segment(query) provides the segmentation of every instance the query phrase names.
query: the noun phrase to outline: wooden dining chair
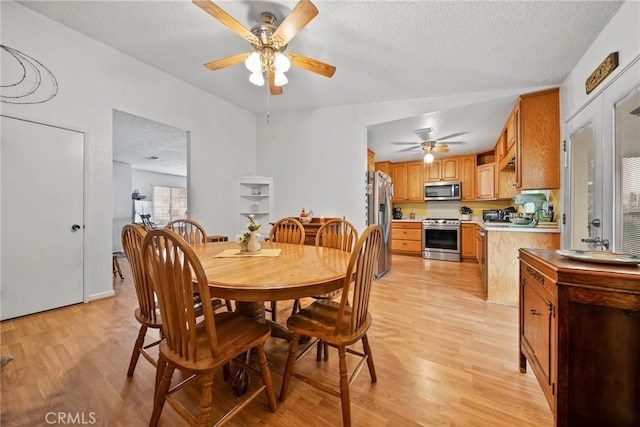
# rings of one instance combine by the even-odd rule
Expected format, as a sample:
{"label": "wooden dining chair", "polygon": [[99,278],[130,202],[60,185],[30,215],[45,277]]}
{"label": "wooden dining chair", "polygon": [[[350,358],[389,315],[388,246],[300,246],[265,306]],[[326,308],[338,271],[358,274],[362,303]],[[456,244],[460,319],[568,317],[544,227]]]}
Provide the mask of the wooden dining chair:
{"label": "wooden dining chair", "polygon": [[[140,323],[139,332],[132,353],[127,376],[133,376],[140,354],[156,367],[156,360],[147,350],[159,344],[160,340],[156,340],[146,345],[144,343],[148,328],[158,329],[162,338],[162,322],[160,313],[157,307],[155,293],[148,279],[142,259],[142,242],[148,231],[136,224],[128,224],[123,227],[121,234],[124,251],[130,266],[139,307],[134,312],[135,319]],[[198,293],[194,293],[192,300],[193,306],[197,315],[202,315],[202,296]],[[218,298],[210,298],[210,305],[214,311],[224,306],[222,301]]]}
{"label": "wooden dining chair", "polygon": [[[285,217],[273,224],[269,234],[269,241],[274,242],[298,244],[304,244],[305,238],[305,232],[304,227],[300,221],[294,218]],[[275,322],[277,318],[277,301],[271,301],[270,308],[265,310],[271,313],[271,319]]]}
{"label": "wooden dining chair", "polygon": [[[305,355],[311,347],[307,347],[298,357],[298,343],[302,335],[317,338],[338,349],[340,378],[340,392],[336,391],[310,379],[308,383],[341,398],[343,426],[351,426],[349,385],[353,382],[366,361],[373,384],[377,379],[372,354],[367,335],[372,322],[372,317],[368,309],[373,277],[380,251],[382,239],[382,228],[378,225],[369,225],[355,245],[347,270],[343,286],[343,291],[340,303],[328,300],[319,300],[287,319],[287,327],[292,331],[293,335],[283,377],[279,400],[284,403],[296,360]],[[358,364],[349,376],[346,360],[346,352],[361,357]],[[362,340],[363,353],[349,347]],[[351,304],[346,304],[350,296]],[[305,378],[299,375],[295,376]]]}
{"label": "wooden dining chair", "polygon": [[168,223],[164,228],[172,230],[181,236],[188,244],[205,243],[207,236],[206,232],[203,226],[194,220],[186,219],[178,219]]}
{"label": "wooden dining chair", "polygon": [[134,345],[127,374],[130,378],[133,374],[141,353],[152,365],[156,366],[156,359],[146,350],[159,344],[160,340],[156,340],[148,345],[144,344],[148,328],[156,329],[160,330],[160,336],[162,336],[161,330],[162,326],[161,316],[156,306],[155,295],[150,283],[148,281],[142,258],[142,245],[146,232],[144,228],[136,224],[128,224],[123,227],[121,234],[123,248],[130,266],[137,298],[138,302],[138,307],[133,314],[140,325],[138,336]]}
{"label": "wooden dining chair", "polygon": [[[264,390],[271,411],[275,412],[277,408],[269,369],[263,345],[270,335],[270,329],[266,324],[254,321],[233,312],[226,312],[215,315],[211,307],[203,305],[203,319],[198,321],[193,307],[184,296],[197,292],[205,298],[210,297],[209,287],[203,267],[192,248],[176,233],[168,229],[160,229],[149,232],[143,241],[143,254],[149,277],[157,294],[158,304],[164,325],[163,329],[165,337],[160,344],[156,378],[159,379],[150,426],[157,425],[166,400],[192,425],[204,426],[219,425],[212,420],[213,386],[214,372],[232,360],[248,369],[261,374],[262,384],[258,391],[236,401],[236,405],[218,421],[225,422]],[[196,379],[201,381],[199,414],[193,415],[174,394],[187,383]],[[253,349],[257,355],[260,366],[259,370],[237,357]],[[173,373],[177,369],[193,375],[171,388]]]}
{"label": "wooden dining chair", "polygon": [[[185,219],[178,219],[168,223],[164,228],[172,230],[181,236],[189,244],[207,243],[207,235],[203,226],[195,220]],[[226,306],[228,311],[233,311],[232,305],[230,300],[223,300]]]}
{"label": "wooden dining chair", "polygon": [[[352,252],[358,239],[358,232],[350,222],[343,219],[335,219],[327,222],[318,229],[315,240],[315,247],[324,247],[337,249],[348,252]],[[312,296],[313,299],[320,300],[334,300],[342,294],[342,288],[326,294]],[[317,360],[320,361],[324,352],[324,360],[328,361],[328,353],[327,344],[320,340],[317,343]],[[301,310],[300,300],[296,299],[292,309],[292,315]]]}
{"label": "wooden dining chair", "polygon": [[[315,246],[331,248],[342,250],[348,252],[352,251],[358,239],[358,232],[350,222],[343,219],[334,219],[325,223],[318,229],[315,240]],[[314,299],[333,299],[338,297],[343,290],[339,289],[328,294],[313,296]],[[300,300],[295,300],[291,314],[295,314],[300,308]]]}

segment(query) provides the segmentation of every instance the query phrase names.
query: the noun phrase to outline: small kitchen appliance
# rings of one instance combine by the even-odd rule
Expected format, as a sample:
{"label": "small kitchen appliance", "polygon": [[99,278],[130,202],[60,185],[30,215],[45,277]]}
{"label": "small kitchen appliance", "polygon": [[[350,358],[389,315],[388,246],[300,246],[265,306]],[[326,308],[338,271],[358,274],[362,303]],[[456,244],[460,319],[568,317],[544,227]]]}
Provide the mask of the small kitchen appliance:
{"label": "small kitchen appliance", "polygon": [[543,205],[547,202],[546,195],[539,193],[525,193],[515,196],[514,199],[515,203],[522,206],[522,211],[526,218],[539,221],[544,217],[542,210],[543,210]]}
{"label": "small kitchen appliance", "polygon": [[398,219],[402,219],[403,215],[402,213],[402,209],[398,207],[394,207],[393,210],[393,219],[400,220]]}

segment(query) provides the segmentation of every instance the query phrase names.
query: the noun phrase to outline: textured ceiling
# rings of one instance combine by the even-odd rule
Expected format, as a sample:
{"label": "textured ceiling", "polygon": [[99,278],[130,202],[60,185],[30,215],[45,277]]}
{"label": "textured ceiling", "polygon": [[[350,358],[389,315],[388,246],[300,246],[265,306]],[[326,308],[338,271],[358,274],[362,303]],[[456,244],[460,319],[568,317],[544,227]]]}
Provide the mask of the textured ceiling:
{"label": "textured ceiling", "polygon": [[[270,98],[269,108],[272,115],[283,110],[357,104],[416,98],[454,95],[556,85],[561,83],[620,6],[622,2],[610,1],[314,1],[320,13],[289,42],[288,51],[311,57],[338,67],[331,79],[294,67],[288,72],[289,84],[284,87],[284,94]],[[187,0],[177,1],[24,1],[19,3],[67,26],[243,108],[262,115],[267,109],[266,89],[248,83],[249,72],[240,64],[213,72],[203,67],[203,63],[252,50],[249,43]],[[218,5],[249,29],[258,22],[261,11],[270,11],[281,21],[297,3],[290,1],[217,1]],[[401,141],[413,141],[416,137],[411,126],[395,137]],[[460,123],[459,133],[471,127],[478,129],[477,124]],[[392,152],[390,143],[376,153]],[[503,121],[505,116],[504,107],[495,113]],[[468,132],[467,141],[473,146],[475,136]],[[368,134],[385,130],[378,126]]]}

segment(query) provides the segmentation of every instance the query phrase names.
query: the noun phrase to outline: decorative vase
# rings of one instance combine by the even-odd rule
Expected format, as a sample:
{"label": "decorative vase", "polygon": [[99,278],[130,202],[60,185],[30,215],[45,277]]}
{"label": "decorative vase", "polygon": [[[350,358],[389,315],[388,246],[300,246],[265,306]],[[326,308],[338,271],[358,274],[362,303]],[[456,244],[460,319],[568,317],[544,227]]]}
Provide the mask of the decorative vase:
{"label": "decorative vase", "polygon": [[240,245],[240,251],[243,252],[248,252],[248,243],[244,242],[241,242]]}
{"label": "decorative vase", "polygon": [[261,246],[256,233],[250,232],[251,235],[247,243],[247,251],[250,252],[257,252],[261,250]]}
{"label": "decorative vase", "polygon": [[464,221],[472,220],[471,219],[471,214],[461,214],[461,215],[460,219]]}

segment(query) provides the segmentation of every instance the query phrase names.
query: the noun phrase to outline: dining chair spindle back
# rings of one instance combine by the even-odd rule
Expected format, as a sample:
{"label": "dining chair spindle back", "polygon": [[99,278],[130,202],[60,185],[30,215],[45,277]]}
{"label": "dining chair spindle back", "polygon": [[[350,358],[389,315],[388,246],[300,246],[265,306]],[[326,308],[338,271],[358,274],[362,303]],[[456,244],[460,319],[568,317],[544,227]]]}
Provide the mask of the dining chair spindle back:
{"label": "dining chair spindle back", "polygon": [[[285,217],[273,224],[269,234],[269,241],[283,243],[304,244],[305,238],[305,232],[304,227],[300,221],[294,218]],[[271,312],[271,318],[273,322],[277,321],[277,301],[271,301],[270,308],[265,311]]]}

